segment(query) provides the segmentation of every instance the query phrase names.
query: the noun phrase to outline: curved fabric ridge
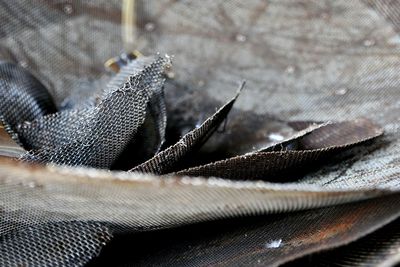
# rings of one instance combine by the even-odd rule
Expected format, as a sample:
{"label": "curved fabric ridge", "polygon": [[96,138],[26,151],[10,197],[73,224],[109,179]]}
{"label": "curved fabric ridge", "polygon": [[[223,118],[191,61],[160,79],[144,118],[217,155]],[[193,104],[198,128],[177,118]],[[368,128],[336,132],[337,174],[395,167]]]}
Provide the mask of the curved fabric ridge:
{"label": "curved fabric ridge", "polygon": [[28,222],[32,224],[70,220],[106,222],[115,225],[118,229],[141,230],[171,227],[197,222],[238,216],[284,212],[314,208],[367,199],[391,193],[393,191],[374,188],[356,189],[348,188],[326,189],[322,187],[308,186],[296,184],[275,184],[260,182],[232,181],[212,178],[208,179],[181,177],[159,177],[147,174],[102,171],[93,169],[58,167],[25,164],[1,158],[0,163],[0,200],[3,221],[0,225],[0,235],[19,227],[18,222]]}
{"label": "curved fabric ridge", "polygon": [[[127,237],[123,237],[116,243],[111,242],[99,259],[94,260],[94,263],[111,263],[115,266],[190,266],[196,267],[209,266],[280,266],[287,262],[322,250],[326,251],[369,236],[378,229],[384,226],[381,231],[386,228],[388,223],[393,224],[399,220],[400,212],[396,205],[400,200],[400,194],[354,203],[286,214],[251,217],[204,223],[173,229],[160,230],[151,233],[131,235]],[[295,264],[291,266],[313,266],[304,261],[305,265]],[[390,235],[389,231],[386,236]]]}
{"label": "curved fabric ridge", "polygon": [[26,121],[31,121],[38,117],[56,112],[56,107],[51,95],[43,84],[24,68],[13,63],[5,62],[0,61],[0,102],[1,100],[0,111],[1,115],[8,124],[15,130],[15,127],[20,123]]}
{"label": "curved fabric ridge", "polygon": [[135,137],[146,118],[146,111],[154,92],[158,93],[164,83],[163,72],[170,59],[160,57],[135,76],[130,76],[127,82],[122,86],[106,93],[98,105],[92,108],[69,110],[43,117],[35,121],[21,125],[19,133],[24,139],[34,144],[36,149],[29,152],[24,158],[26,160],[71,165],[80,165],[101,168],[109,168],[121,154],[125,148]]}
{"label": "curved fabric ridge", "polygon": [[275,180],[285,173],[285,175],[295,168],[306,168],[310,164],[327,158],[337,153],[354,146],[375,138],[383,134],[383,130],[375,124],[366,119],[356,119],[358,120],[328,124],[284,143],[276,145],[264,150],[265,152],[252,153],[223,160],[200,166],[194,167],[174,173],[177,175],[198,176],[207,177],[218,177],[232,179],[258,179]]}
{"label": "curved fabric ridge", "polygon": [[175,144],[162,151],[149,160],[131,169],[130,171],[139,172],[159,174],[164,174],[175,170],[182,159],[184,159],[188,154],[193,152],[201,146],[217,129],[224,120],[232,108],[240,92],[243,88],[245,84],[243,81],[236,95],[197,128],[191,131],[184,136]]}
{"label": "curved fabric ridge", "polygon": [[39,225],[29,226],[20,230],[1,236],[0,241],[0,249],[1,253],[0,262],[0,266],[82,266],[88,263],[92,259],[99,255],[102,247],[111,239],[112,235],[108,228],[99,223],[91,222],[59,222],[57,223],[48,223]]}
{"label": "curved fabric ridge", "polygon": [[115,74],[108,82],[105,89],[104,89],[102,93],[104,97],[108,92],[113,91],[119,88],[124,85],[124,84],[131,75],[136,75],[149,65],[153,63],[156,59],[156,57],[140,57],[135,59],[127,61],[126,64],[121,67],[118,73]]}
{"label": "curved fabric ridge", "polygon": [[[167,118],[166,106],[164,96],[164,85],[162,86],[153,88],[146,110],[146,114],[144,122],[139,128],[135,137],[125,148],[117,160],[111,167],[111,169],[116,169],[127,170],[149,159],[159,152],[165,141]],[[153,57],[140,57],[140,58],[127,62],[127,64],[121,67],[120,71],[111,79],[107,85],[107,90],[113,90],[113,88],[119,88],[130,75],[136,74],[148,64],[154,61]],[[168,64],[165,68],[169,68]],[[165,57],[170,60],[168,56]]]}
{"label": "curved fabric ridge", "polygon": [[[294,266],[340,266],[345,267],[368,266],[384,267],[397,266],[400,262],[400,220],[398,219],[374,232],[356,241],[338,248],[314,254],[308,257],[304,257],[289,264],[285,265],[285,267]],[[393,204],[398,206],[398,202]],[[374,209],[369,211],[373,213]]]}
{"label": "curved fabric ridge", "polygon": [[8,127],[1,123],[1,118],[0,120],[0,156],[4,156],[14,158],[18,158],[22,156],[26,151],[11,137],[9,132],[4,128]]}
{"label": "curved fabric ridge", "polygon": [[287,150],[295,150],[297,149],[296,142],[302,139],[307,135],[308,135],[317,130],[330,124],[330,122],[322,123],[314,123],[310,122],[304,129],[299,130],[293,134],[293,135],[286,139],[280,142],[277,142],[266,147],[253,152],[248,153],[248,154],[255,153],[272,151]]}
{"label": "curved fabric ridge", "polygon": [[4,125],[6,130],[13,140],[26,149],[30,149],[31,147],[29,143],[24,142],[24,140],[19,137],[17,127],[21,122],[30,121],[48,114],[56,113],[57,109],[52,97],[46,87],[35,77],[29,72],[21,66],[17,65],[13,63],[0,61],[0,122]]}

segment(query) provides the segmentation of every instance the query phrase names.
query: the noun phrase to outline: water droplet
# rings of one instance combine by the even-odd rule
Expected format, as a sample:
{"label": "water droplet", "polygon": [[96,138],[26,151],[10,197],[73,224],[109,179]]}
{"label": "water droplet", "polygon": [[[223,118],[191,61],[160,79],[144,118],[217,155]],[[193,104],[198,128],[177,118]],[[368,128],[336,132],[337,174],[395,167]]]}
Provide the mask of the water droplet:
{"label": "water droplet", "polygon": [[375,45],[375,40],[371,39],[368,39],[364,40],[363,44],[364,46],[369,47]]}
{"label": "water droplet", "polygon": [[237,42],[244,42],[248,39],[247,38],[245,35],[241,34],[237,34],[235,38]]}
{"label": "water droplet", "polygon": [[72,5],[68,4],[66,4],[63,8],[64,13],[68,14],[68,15],[73,13],[73,9]]}
{"label": "water droplet", "polygon": [[295,67],[290,65],[285,69],[286,74],[287,73],[288,74],[293,74],[295,70]]}
{"label": "water droplet", "polygon": [[345,95],[347,93],[347,89],[345,88],[341,88],[337,89],[334,93],[336,95]]}
{"label": "water droplet", "polygon": [[272,134],[268,134],[270,135],[268,136],[270,140],[275,141],[283,141],[284,139],[285,138],[281,135],[276,133],[270,133]]}
{"label": "water droplet", "polygon": [[151,22],[147,22],[149,23],[146,23],[144,27],[146,31],[151,32],[155,30],[155,24]]}
{"label": "water droplet", "polygon": [[282,239],[277,239],[279,240],[274,240],[270,241],[265,244],[265,248],[278,248],[282,246]]}

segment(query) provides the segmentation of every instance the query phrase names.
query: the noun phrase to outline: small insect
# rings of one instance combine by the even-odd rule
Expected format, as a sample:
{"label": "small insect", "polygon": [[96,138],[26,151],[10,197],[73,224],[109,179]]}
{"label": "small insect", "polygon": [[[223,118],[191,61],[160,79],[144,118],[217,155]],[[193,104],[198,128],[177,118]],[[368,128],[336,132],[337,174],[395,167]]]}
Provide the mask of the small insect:
{"label": "small insect", "polygon": [[119,56],[108,59],[104,64],[105,68],[113,72],[118,73],[123,66],[127,65],[128,62],[136,59],[143,56],[139,51],[135,50],[133,52],[125,53],[123,53]]}

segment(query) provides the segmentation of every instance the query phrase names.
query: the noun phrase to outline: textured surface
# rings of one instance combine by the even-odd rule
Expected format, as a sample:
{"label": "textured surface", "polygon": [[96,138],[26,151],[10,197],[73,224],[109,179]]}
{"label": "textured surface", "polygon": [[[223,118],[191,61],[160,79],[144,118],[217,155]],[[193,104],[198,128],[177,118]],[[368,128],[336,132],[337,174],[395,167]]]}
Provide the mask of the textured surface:
{"label": "textured surface", "polygon": [[344,267],[357,266],[377,266],[381,267],[388,266],[397,266],[400,262],[400,241],[399,218],[386,226],[354,242],[342,247],[322,253],[302,258],[287,265],[287,267],[292,266],[340,266]]}
{"label": "textured surface", "polygon": [[[398,178],[399,132],[399,93],[398,86],[399,76],[398,53],[399,45],[397,32],[391,23],[379,11],[362,1],[289,1],[256,1],[238,1],[168,2],[147,2],[142,6],[144,22],[142,30],[143,51],[167,51],[175,56],[175,71],[177,80],[192,90],[206,91],[210,97],[222,101],[232,93],[227,84],[236,82],[235,78],[247,79],[247,87],[236,104],[241,110],[251,110],[283,120],[312,120],[316,121],[349,120],[367,116],[382,125],[386,135],[368,156],[362,153],[358,156],[344,160],[342,164],[333,166],[307,176],[304,182],[333,186],[348,184],[355,186],[372,185],[399,186]],[[156,28],[149,33],[144,27],[147,22],[153,22]],[[377,5],[385,1],[376,1]],[[195,16],[190,10],[196,10]]]}
{"label": "textured surface", "polygon": [[[67,109],[55,114],[41,117],[33,121],[22,123],[18,128],[18,135],[33,148],[24,158],[28,160],[46,163],[49,162],[73,166],[79,165],[102,168],[110,168],[121,154],[129,143],[135,141],[135,137],[146,120],[146,113],[151,99],[155,98],[155,103],[159,100],[162,93],[163,80],[163,72],[169,61],[160,57],[137,74],[125,76],[126,82],[116,84],[112,89],[108,88],[104,90],[103,95],[98,102],[92,106],[74,109]],[[161,137],[158,137],[156,145],[161,143]],[[154,112],[149,111],[152,117]],[[111,87],[115,81],[111,81]],[[139,146],[145,145],[138,143]]]}
{"label": "textured surface", "polygon": [[[188,154],[196,152],[218,128],[225,119],[229,112],[232,108],[239,94],[238,92],[237,95],[228,102],[202,124],[198,127],[185,135],[175,144],[162,151],[149,160],[130,170],[132,171],[148,173],[163,174],[176,170],[178,167]],[[243,82],[240,90],[243,88],[244,84]]]}
{"label": "textured surface", "polygon": [[0,249],[1,253],[0,264],[3,266],[82,266],[87,263],[94,257],[98,255],[102,246],[111,239],[111,234],[107,228],[98,223],[66,222],[58,222],[27,227],[22,230],[14,232],[8,235],[3,235],[0,241]]}
{"label": "textured surface", "polygon": [[27,121],[29,122],[48,114],[56,113],[56,108],[52,98],[48,91],[43,84],[22,67],[10,62],[2,62],[0,58],[0,103],[0,121],[5,128],[16,142],[24,146],[25,148],[30,149],[32,146],[17,134],[17,128],[19,124]]}
{"label": "textured surface", "polygon": [[[169,115],[166,135],[173,144],[211,115],[231,97],[238,81],[246,79],[247,88],[236,102],[222,130],[215,133],[200,151],[199,162],[206,164],[211,160],[221,160],[257,150],[297,134],[294,125],[312,121],[349,121],[364,117],[370,119],[384,128],[384,136],[371,143],[366,143],[337,155],[316,170],[291,174],[291,183],[279,184],[182,177],[163,178],[135,173],[103,172],[86,169],[71,170],[63,168],[20,165],[1,160],[0,173],[0,231],[11,240],[25,231],[24,239],[35,231],[33,226],[44,227],[52,223],[65,222],[79,221],[78,225],[90,232],[95,221],[95,233],[104,227],[122,232],[146,230],[230,217],[307,209],[370,198],[399,189],[400,126],[399,53],[399,7],[394,0],[360,1],[252,0],[244,2],[239,0],[221,1],[146,1],[136,0],[138,22],[135,26],[135,47],[148,56],[159,52],[174,55],[174,79],[166,82],[166,109]],[[69,1],[33,0],[33,1],[0,1],[0,57],[24,66],[48,88],[59,110],[71,108],[69,97],[76,92],[90,94],[104,88],[111,75],[104,70],[103,63],[109,58],[120,54],[122,49],[120,1]],[[309,218],[307,226],[312,226],[306,237],[319,237],[313,240],[316,250],[344,244],[321,237],[315,227],[322,220],[311,216],[314,211],[305,211],[305,215],[297,219]],[[215,262],[228,263],[237,255],[221,248],[221,252],[214,252]],[[151,250],[142,262],[159,261],[150,255],[168,255],[168,247]],[[263,227],[258,235],[279,244],[279,238]],[[249,255],[243,257],[245,263],[257,263],[251,251],[259,246],[250,246]],[[354,240],[369,231],[355,226]],[[333,220],[338,213],[325,213],[327,223],[340,223]],[[393,205],[382,205],[383,209],[394,207],[393,214],[397,214],[398,200],[393,199]],[[97,254],[99,250],[90,250],[78,242],[76,248],[80,247],[91,255]],[[208,240],[226,240],[225,236],[211,233]],[[390,246],[381,246],[381,255],[389,255]],[[286,234],[288,228],[285,224],[273,229]],[[290,221],[293,214],[282,215],[282,221]],[[375,228],[382,222],[365,220]],[[98,249],[98,238],[89,238]],[[238,238],[236,244],[246,243],[244,239]],[[269,217],[271,224],[279,217]],[[186,234],[176,229],[176,236]],[[274,254],[285,259],[288,254]],[[232,251],[237,252],[236,245],[232,245]],[[366,218],[358,213],[356,218]],[[82,264],[88,259],[82,256]]]}
{"label": "textured surface", "polygon": [[3,205],[0,235],[31,224],[70,220],[97,221],[114,225],[117,230],[134,231],[173,227],[196,222],[248,215],[295,211],[362,200],[393,193],[393,191],[366,188],[357,190],[346,188],[326,190],[320,187],[308,186],[301,186],[294,184],[277,184],[258,182],[233,181],[213,178],[167,177],[162,178],[148,174],[101,171],[92,169],[80,169],[72,170],[68,168],[36,166],[29,166],[2,158],[0,172],[0,187],[1,191],[0,200]]}
{"label": "textured surface", "polygon": [[382,132],[380,128],[367,120],[357,120],[353,121],[330,124],[320,127],[304,135],[300,133],[294,137],[292,141],[285,141],[280,144],[275,144],[268,148],[262,149],[259,153],[258,151],[201,166],[195,167],[180,171],[175,174],[179,175],[213,177],[220,177],[230,179],[256,179],[284,181],[283,177],[296,177],[301,169],[305,169],[320,164],[324,160],[335,154],[372,139],[382,134]]}
{"label": "textured surface", "polygon": [[[297,212],[286,215],[262,216],[198,224],[180,229],[173,229],[133,235],[126,237],[122,236],[106,248],[102,257],[95,261],[99,264],[113,264],[117,266],[242,266],[277,266],[292,259],[329,247],[343,245],[372,232],[384,224],[392,221],[399,216],[400,212],[397,207],[400,200],[399,195],[384,198],[303,212]],[[389,257],[396,247],[396,232],[386,232],[385,238],[381,237],[381,252],[387,251]],[[380,251],[375,244],[369,247],[367,243],[365,248]],[[329,260],[339,259],[339,254]],[[399,228],[392,224],[391,229]],[[292,266],[304,266],[298,264]],[[387,250],[383,248],[392,248]]]}

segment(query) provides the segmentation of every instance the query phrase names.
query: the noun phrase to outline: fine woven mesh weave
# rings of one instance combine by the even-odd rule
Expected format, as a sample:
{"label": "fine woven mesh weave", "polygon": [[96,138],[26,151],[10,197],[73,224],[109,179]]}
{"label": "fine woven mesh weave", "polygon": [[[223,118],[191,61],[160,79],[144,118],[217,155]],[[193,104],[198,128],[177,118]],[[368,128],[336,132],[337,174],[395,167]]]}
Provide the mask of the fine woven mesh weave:
{"label": "fine woven mesh weave", "polygon": [[[147,107],[152,98],[160,99],[163,82],[162,74],[167,61],[161,58],[134,76],[129,76],[128,81],[122,85],[118,82],[112,91],[109,86],[97,105],[83,109],[71,110],[65,110],[56,114],[42,117],[34,121],[25,122],[19,126],[18,136],[35,149],[24,158],[37,161],[73,165],[81,165],[102,168],[109,168],[135,136],[145,120]],[[115,80],[109,83],[114,84]]]}
{"label": "fine woven mesh weave", "polygon": [[396,264],[399,260],[400,235],[399,230],[399,222],[398,219],[386,226],[350,244],[327,252],[313,255],[313,259],[305,257],[293,262],[285,266],[357,266],[390,266]]}
{"label": "fine woven mesh weave", "polygon": [[[131,171],[135,171],[149,173],[164,174],[176,169],[176,165],[178,165],[182,159],[194,150],[199,148],[212,134],[218,128],[220,124],[225,118],[231,109],[238,96],[238,93],[234,98],[227,103],[201,125],[184,136],[174,145],[157,154],[156,156],[131,170]],[[240,87],[243,88],[244,84]]]}
{"label": "fine woven mesh weave", "polygon": [[277,177],[282,178],[282,171],[287,172],[294,168],[299,171],[301,167],[308,166],[310,162],[317,163],[330,155],[349,148],[355,145],[369,140],[382,134],[380,128],[364,120],[359,120],[352,122],[343,122],[335,124],[329,124],[313,130],[300,137],[295,136],[293,140],[287,141],[282,144],[277,144],[258,152],[250,153],[245,155],[211,163],[206,165],[191,168],[177,172],[177,175],[199,176],[206,177],[221,177],[231,179],[243,179],[243,177],[250,179],[266,179],[271,180]]}
{"label": "fine woven mesh weave", "polygon": [[[11,96],[16,92],[29,102],[0,101],[1,121],[12,138],[31,151],[23,158],[34,165],[0,159],[0,234],[4,265],[84,265],[97,256],[114,235],[143,232],[139,244],[143,253],[128,250],[127,254],[137,257],[124,262],[122,255],[115,252],[108,256],[112,265],[120,259],[126,265],[163,264],[193,266],[242,264],[253,266],[278,265],[301,256],[353,242],[355,255],[360,251],[372,257],[359,257],[366,265],[390,259],[389,267],[400,261],[387,252],[396,247],[395,236],[378,235],[394,245],[382,246],[380,252],[364,249],[360,238],[398,218],[399,190],[400,125],[399,54],[399,5],[394,1],[381,0],[327,1],[284,0],[216,1],[134,1],[133,43],[124,43],[120,33],[127,33],[127,1],[111,0],[54,1],[50,0],[16,1],[0,0],[0,87],[2,97]],[[233,95],[237,82],[246,79],[246,86],[231,111],[218,120],[219,127],[201,147],[196,147],[180,161],[157,173],[177,172],[218,178],[160,176],[72,167],[77,165],[108,169],[128,170],[168,152],[188,133],[195,131]],[[146,56],[159,53],[174,55],[173,75],[164,81],[164,69],[169,63],[167,58],[140,57],[122,66],[119,73],[113,75],[103,67],[108,59],[136,49]],[[203,224],[192,226],[204,233],[215,227],[209,237],[186,235],[180,226],[223,218],[220,228]],[[168,247],[140,246],[148,240],[156,240],[163,230],[180,253]],[[258,216],[230,229],[231,217],[265,215],[269,223],[259,226]],[[319,123],[306,134],[300,132],[312,122]],[[12,69],[20,79],[6,80],[6,76]],[[332,138],[327,140],[315,134],[325,130]],[[282,168],[281,163],[287,164],[284,172],[275,173],[273,166]],[[355,143],[346,149],[326,147]],[[310,264],[324,264],[319,257],[312,258]],[[329,257],[341,264],[349,258]],[[43,164],[48,162],[72,166],[61,167]],[[311,160],[328,153],[323,162]],[[131,76],[129,88],[120,86]],[[276,156],[276,165],[268,164],[271,156]],[[135,236],[124,245],[130,249]]]}
{"label": "fine woven mesh weave", "polygon": [[[0,113],[1,111],[1,121],[7,128],[14,140],[20,142],[16,129],[19,123],[26,121],[31,121],[42,116],[53,113],[57,110],[50,95],[46,88],[33,76],[27,71],[21,67],[7,62],[0,62],[0,74],[1,76],[0,85],[2,89],[0,99],[2,103]],[[30,148],[30,144],[22,143],[26,147]]]}
{"label": "fine woven mesh weave", "polygon": [[9,235],[3,235],[0,244],[0,250],[2,254],[0,261],[1,266],[21,266],[34,264],[38,266],[75,266],[85,263],[98,254],[101,248],[111,237],[110,233],[107,228],[99,224],[93,223],[70,222],[66,223],[58,223],[44,224],[39,226],[29,227]]}

